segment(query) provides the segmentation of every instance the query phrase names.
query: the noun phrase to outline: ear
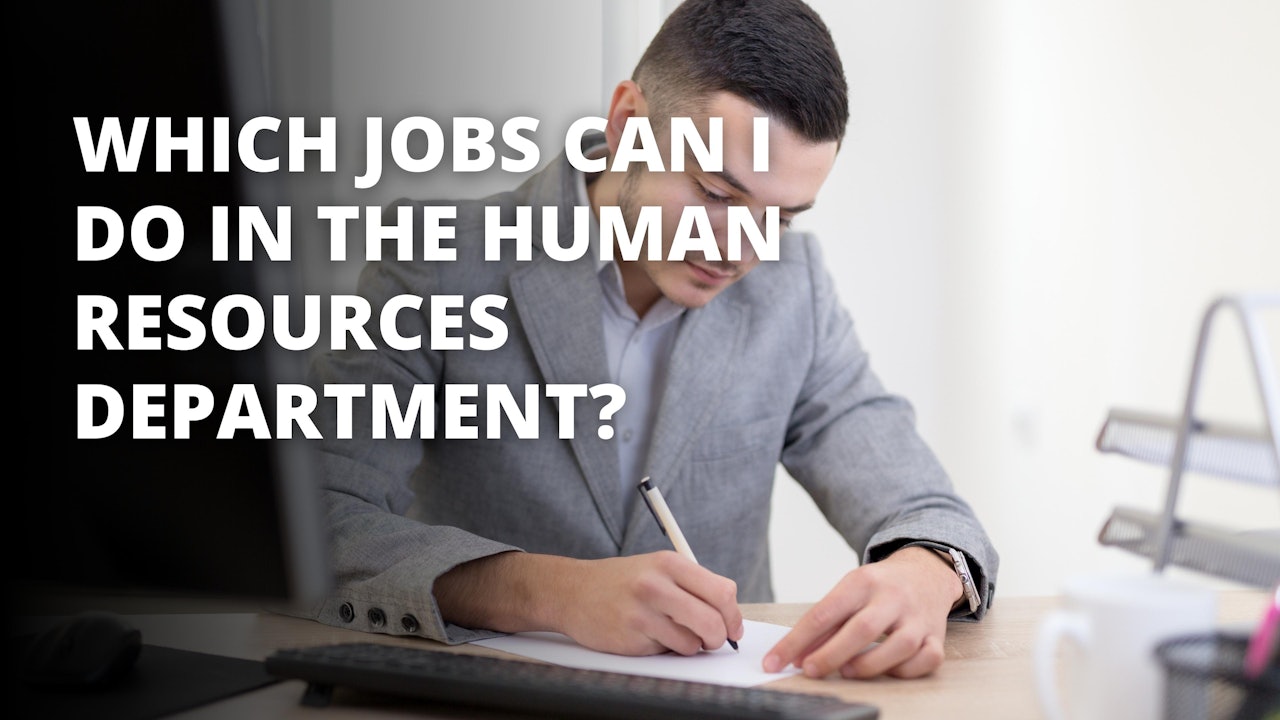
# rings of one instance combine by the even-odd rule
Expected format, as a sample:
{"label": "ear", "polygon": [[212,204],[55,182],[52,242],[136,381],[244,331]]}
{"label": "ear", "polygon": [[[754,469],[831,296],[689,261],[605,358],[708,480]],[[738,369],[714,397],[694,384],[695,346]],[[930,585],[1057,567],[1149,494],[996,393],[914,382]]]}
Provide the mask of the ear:
{"label": "ear", "polygon": [[616,155],[624,126],[628,118],[647,116],[647,103],[639,86],[631,80],[623,80],[616,86],[612,96],[605,130],[610,156]]}

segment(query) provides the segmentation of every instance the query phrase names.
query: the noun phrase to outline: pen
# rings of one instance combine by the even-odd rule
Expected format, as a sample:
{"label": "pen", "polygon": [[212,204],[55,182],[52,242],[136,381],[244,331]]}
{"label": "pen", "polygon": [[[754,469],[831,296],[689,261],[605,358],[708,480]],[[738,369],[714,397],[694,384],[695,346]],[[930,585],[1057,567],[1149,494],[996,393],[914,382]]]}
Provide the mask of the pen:
{"label": "pen", "polygon": [[[646,476],[639,484],[638,489],[647,506],[657,522],[663,534],[669,537],[677,552],[696,564],[699,564],[693,552],[678,525],[659,489]],[[739,649],[737,642],[731,639],[727,641],[735,651]]]}
{"label": "pen", "polygon": [[1280,649],[1280,585],[1277,585],[1273,600],[1269,605],[1259,626],[1251,638],[1246,652],[1245,663],[1245,673],[1248,678],[1255,679],[1261,676],[1267,665]]}

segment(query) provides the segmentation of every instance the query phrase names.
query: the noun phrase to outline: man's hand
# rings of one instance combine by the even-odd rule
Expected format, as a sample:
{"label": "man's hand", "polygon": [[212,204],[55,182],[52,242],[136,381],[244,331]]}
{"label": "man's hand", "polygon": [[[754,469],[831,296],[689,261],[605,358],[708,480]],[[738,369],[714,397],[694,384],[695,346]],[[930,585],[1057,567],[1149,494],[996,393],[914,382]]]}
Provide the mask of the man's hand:
{"label": "man's hand", "polygon": [[466,563],[438,578],[434,592],[444,618],[457,624],[506,632],[549,630],[565,633],[585,647],[624,655],[649,655],[670,651],[689,656],[703,649],[713,650],[743,636],[743,622],[736,598],[736,584],[669,550],[644,555],[586,561],[553,556],[510,552]]}
{"label": "man's hand", "polygon": [[763,665],[766,672],[777,672],[791,663],[802,669],[806,676],[820,678],[837,671],[845,678],[868,678],[885,674],[906,678],[925,676],[938,668],[943,660],[947,617],[964,590],[952,566],[931,549],[916,546],[900,549],[885,559],[855,569],[839,581],[834,589],[802,616],[793,629],[766,655]]}

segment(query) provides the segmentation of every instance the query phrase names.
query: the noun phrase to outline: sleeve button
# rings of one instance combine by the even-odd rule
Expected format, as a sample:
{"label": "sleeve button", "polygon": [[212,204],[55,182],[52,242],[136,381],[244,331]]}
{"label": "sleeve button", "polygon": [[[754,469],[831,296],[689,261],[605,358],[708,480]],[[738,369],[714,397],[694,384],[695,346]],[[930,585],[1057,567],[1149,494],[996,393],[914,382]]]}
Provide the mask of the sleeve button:
{"label": "sleeve button", "polygon": [[386,617],[384,611],[378,607],[369,608],[367,615],[370,625],[375,628],[382,628],[386,623]]}
{"label": "sleeve button", "polygon": [[343,623],[349,623],[353,621],[355,617],[355,612],[353,606],[348,602],[344,602],[339,609],[339,616]]}
{"label": "sleeve button", "polygon": [[419,628],[418,620],[411,614],[405,614],[401,619],[401,626],[406,633],[416,633]]}

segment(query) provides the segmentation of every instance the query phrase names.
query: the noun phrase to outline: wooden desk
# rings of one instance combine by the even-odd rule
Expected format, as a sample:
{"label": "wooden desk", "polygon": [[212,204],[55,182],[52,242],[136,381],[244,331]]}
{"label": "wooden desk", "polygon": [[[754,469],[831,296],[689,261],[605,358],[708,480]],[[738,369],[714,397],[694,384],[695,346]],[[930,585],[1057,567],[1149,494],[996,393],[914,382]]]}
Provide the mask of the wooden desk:
{"label": "wooden desk", "polygon": [[[1032,658],[1036,632],[1042,617],[1059,602],[1055,597],[999,597],[982,623],[952,623],[948,629],[945,664],[931,677],[909,680],[887,678],[865,681],[788,677],[765,686],[790,691],[828,693],[880,707],[882,720],[925,718],[982,718],[986,720],[1029,720],[1041,717],[1034,690]],[[427,641],[366,634],[279,615],[250,613],[129,615],[142,631],[145,643],[261,660],[277,648],[357,641],[373,641],[438,648],[443,646]],[[290,680],[184,714],[182,718],[306,718],[330,720],[353,718],[424,717],[423,707],[394,698],[344,695],[339,691],[332,706],[321,709],[299,706],[304,683]],[[1261,616],[1269,594],[1244,590],[1223,592],[1219,616],[1224,624],[1255,623]],[[807,606],[796,604],[743,605],[745,617],[791,626]],[[500,652],[473,646],[460,646],[458,652],[506,656]],[[494,718],[492,714],[470,713],[431,717]]]}

